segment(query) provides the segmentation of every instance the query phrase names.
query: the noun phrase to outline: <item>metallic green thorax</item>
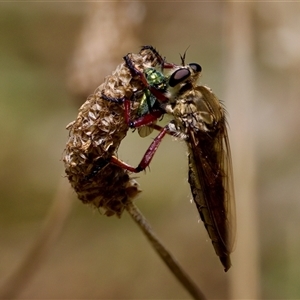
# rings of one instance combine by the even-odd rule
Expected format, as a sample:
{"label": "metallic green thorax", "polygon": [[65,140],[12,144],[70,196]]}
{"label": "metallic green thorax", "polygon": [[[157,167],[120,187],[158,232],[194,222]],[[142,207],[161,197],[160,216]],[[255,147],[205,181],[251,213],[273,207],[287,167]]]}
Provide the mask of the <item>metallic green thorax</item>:
{"label": "metallic green thorax", "polygon": [[145,70],[145,74],[147,81],[149,84],[149,85],[154,87],[157,89],[162,90],[166,90],[168,86],[167,82],[167,78],[160,72],[157,70],[153,68],[149,68]]}
{"label": "metallic green thorax", "polygon": [[[144,72],[146,78],[149,85],[163,92],[167,90],[168,86],[168,78],[164,76],[161,72],[153,68],[147,68]],[[151,93],[149,89],[146,89],[140,101],[140,106],[138,111],[138,115],[142,116],[143,115],[150,112],[155,103],[156,99]]]}

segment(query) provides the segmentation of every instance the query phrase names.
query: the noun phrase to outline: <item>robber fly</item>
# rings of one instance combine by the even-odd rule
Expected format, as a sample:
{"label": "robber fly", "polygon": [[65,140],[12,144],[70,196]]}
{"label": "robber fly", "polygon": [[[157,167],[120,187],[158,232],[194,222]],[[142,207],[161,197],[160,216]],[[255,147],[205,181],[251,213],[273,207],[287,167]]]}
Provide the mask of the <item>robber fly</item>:
{"label": "robber fly", "polygon": [[[166,134],[171,134],[185,140],[188,147],[189,159],[189,182],[194,201],[217,254],[226,271],[231,267],[230,254],[233,250],[235,237],[235,208],[233,180],[231,156],[226,123],[225,109],[223,105],[208,87],[196,85],[202,70],[201,65],[194,63],[185,66],[185,54],[182,58],[182,65],[168,64],[166,68],[162,68],[167,82],[167,88],[161,89],[155,87],[147,80],[147,76],[127,60],[127,65],[131,70],[132,74],[139,76],[142,82],[156,99],[150,106],[159,105],[158,113],[150,112],[129,125],[134,128],[145,125],[150,126],[160,131],[159,135],[154,139],[137,168],[124,164],[121,166],[132,172],[139,172],[147,167],[150,163],[161,141]],[[156,117],[165,114],[172,115],[172,121],[162,128],[155,124]]]}

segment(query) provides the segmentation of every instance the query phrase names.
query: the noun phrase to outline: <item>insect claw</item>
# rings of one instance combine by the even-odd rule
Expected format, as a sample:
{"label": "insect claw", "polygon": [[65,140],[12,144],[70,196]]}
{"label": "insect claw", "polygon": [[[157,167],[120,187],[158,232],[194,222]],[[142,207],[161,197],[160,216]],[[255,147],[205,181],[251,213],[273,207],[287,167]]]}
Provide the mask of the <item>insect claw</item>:
{"label": "insect claw", "polygon": [[133,63],[129,57],[128,55],[124,56],[123,59],[124,59],[126,64],[133,76],[141,76],[142,74],[133,64]]}
{"label": "insect claw", "polygon": [[125,102],[126,98],[124,97],[120,98],[116,98],[107,96],[104,92],[104,89],[101,93],[101,95],[104,100],[120,104],[123,104]]}
{"label": "insect claw", "polygon": [[139,165],[136,169],[137,174],[138,173],[146,169],[144,168]]}

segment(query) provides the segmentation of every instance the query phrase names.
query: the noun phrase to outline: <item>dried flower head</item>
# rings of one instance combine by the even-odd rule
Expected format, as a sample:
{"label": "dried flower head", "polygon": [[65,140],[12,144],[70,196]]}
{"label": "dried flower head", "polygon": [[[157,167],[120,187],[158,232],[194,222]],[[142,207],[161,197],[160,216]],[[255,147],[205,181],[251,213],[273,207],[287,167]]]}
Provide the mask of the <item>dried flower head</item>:
{"label": "dried flower head", "polygon": [[[69,131],[69,139],[66,145],[63,159],[67,176],[71,184],[81,201],[102,209],[106,215],[110,216],[115,214],[120,217],[128,200],[134,198],[141,192],[138,183],[129,175],[127,171],[115,165],[109,163],[109,160],[112,155],[117,155],[118,148],[122,140],[126,135],[129,127],[125,120],[125,113],[123,105],[102,98],[102,91],[106,95],[113,98],[123,98],[132,99],[134,94],[144,88],[139,78],[134,78],[125,63],[121,63],[113,73],[105,78],[104,83],[99,86],[93,94],[89,96],[85,103],[80,107],[78,115],[75,121],[71,122],[67,127]],[[129,54],[136,67],[142,71],[146,68],[155,67],[158,63],[154,54],[146,48],[142,50],[139,54]],[[139,105],[139,101],[131,101],[131,107],[130,114],[132,119],[136,116]]]}

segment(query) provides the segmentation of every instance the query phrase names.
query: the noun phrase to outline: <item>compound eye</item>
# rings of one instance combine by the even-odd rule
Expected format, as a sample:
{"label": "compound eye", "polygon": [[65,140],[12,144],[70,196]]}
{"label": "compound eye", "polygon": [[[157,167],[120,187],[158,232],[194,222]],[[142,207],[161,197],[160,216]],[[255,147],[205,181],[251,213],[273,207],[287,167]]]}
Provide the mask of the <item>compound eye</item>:
{"label": "compound eye", "polygon": [[189,70],[185,68],[183,68],[174,72],[171,76],[169,80],[169,85],[172,87],[174,87],[178,84],[182,82],[188,78],[191,74]]}
{"label": "compound eye", "polygon": [[190,66],[190,68],[196,73],[200,73],[202,71],[202,67],[198,64],[196,63],[192,63],[188,65]]}

